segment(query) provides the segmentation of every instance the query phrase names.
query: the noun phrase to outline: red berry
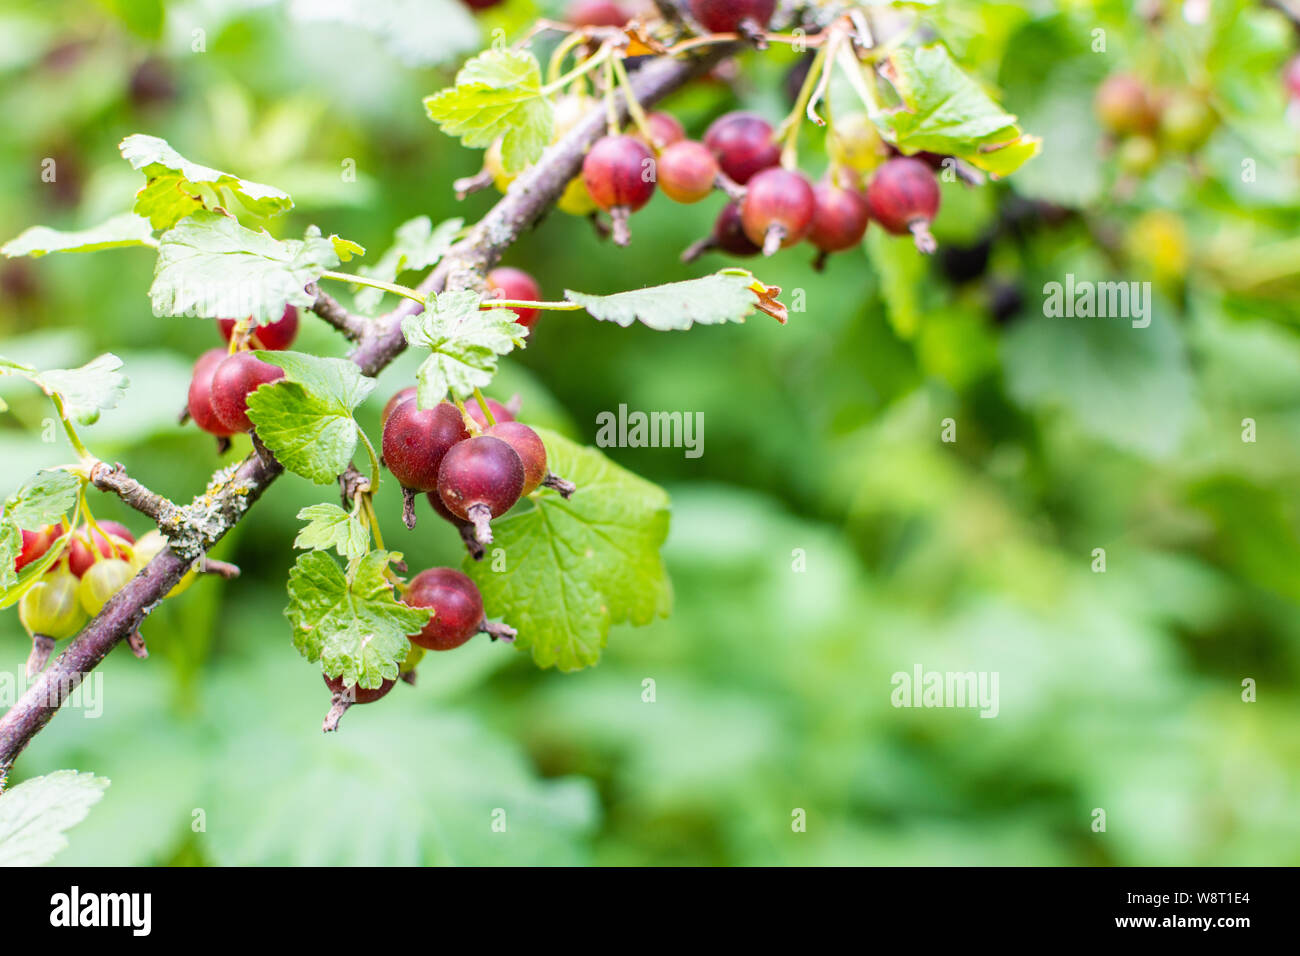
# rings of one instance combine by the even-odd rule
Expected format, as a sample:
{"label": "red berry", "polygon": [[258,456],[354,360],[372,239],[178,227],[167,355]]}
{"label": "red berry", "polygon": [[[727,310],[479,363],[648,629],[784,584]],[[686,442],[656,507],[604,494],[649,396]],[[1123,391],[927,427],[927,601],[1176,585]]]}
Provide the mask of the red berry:
{"label": "red berry", "polygon": [[535,431],[525,424],[514,421],[504,421],[487,429],[485,434],[498,438],[510,445],[519,457],[524,469],[524,481],[520,496],[529,494],[540,485],[547,474],[547,458],[544,444]]}
{"label": "red berry", "polygon": [[391,397],[385,405],[381,413],[381,427],[386,424],[393,410],[400,404],[408,400],[416,399],[418,388],[414,386],[409,386],[400,390]]}
{"label": "red berry", "polygon": [[565,22],[574,26],[615,27],[623,26],[630,18],[627,12],[612,0],[574,0],[568,5],[565,16]]}
{"label": "red berry", "polygon": [[1300,99],[1300,53],[1290,59],[1284,68],[1284,80],[1288,95],[1291,99]]}
{"label": "red berry", "polygon": [[464,4],[470,9],[477,12],[489,9],[499,5],[505,0],[463,0]]}
{"label": "red berry", "polygon": [[676,202],[689,204],[702,200],[711,193],[718,173],[718,165],[712,153],[701,143],[683,139],[661,151],[657,161],[657,171],[658,183],[663,192]]}
{"label": "red berry", "polygon": [[[683,126],[675,117],[668,113],[660,111],[648,113],[646,119],[650,132],[655,142],[648,144],[659,149],[663,149],[686,138]],[[638,131],[635,136],[644,142],[644,138]]]}
{"label": "red berry", "polygon": [[750,241],[760,245],[765,255],[772,255],[777,249],[795,244],[807,235],[811,225],[815,207],[814,192],[806,179],[799,173],[778,167],[760,171],[748,183],[745,197],[740,208],[742,227]]}
{"label": "red berry", "polygon": [[237,352],[225,358],[216,368],[212,377],[212,407],[221,423],[233,432],[246,432],[254,427],[247,414],[247,396],[261,386],[283,378],[284,370],[267,362],[261,361],[249,352]]}
{"label": "red berry", "polygon": [[437,488],[439,469],[444,457],[453,446],[470,437],[459,409],[449,402],[441,402],[432,409],[421,410],[413,399],[399,404],[392,410],[383,428],[382,451],[386,466],[403,487],[416,491],[432,491]]}
{"label": "red berry", "polygon": [[939,209],[940,190],[929,167],[915,158],[899,157],[887,161],[876,172],[869,184],[866,197],[871,216],[889,232],[896,235],[912,233],[918,249],[927,253],[934,252],[936,245],[927,228]]}
{"label": "red berry", "polygon": [[207,351],[201,355],[195,364],[188,395],[188,408],[190,416],[198,427],[211,434],[221,437],[231,436],[235,432],[223,424],[217,416],[212,403],[212,378],[217,367],[230,354],[224,349],[215,348]]}
{"label": "red berry", "polygon": [[822,182],[813,188],[815,205],[813,220],[809,233],[809,241],[822,252],[836,252],[851,248],[861,242],[869,222],[869,211],[867,201],[858,190],[851,188],[842,188],[831,182]]}
{"label": "red berry", "polygon": [[14,568],[16,572],[42,557],[61,533],[62,529],[57,525],[50,525],[38,531],[30,531],[22,528],[22,543],[20,553],[16,558]]}
{"label": "red berry", "polygon": [[766,27],[775,11],[776,0],[690,0],[690,10],[693,17],[707,30],[712,33],[731,33],[740,32],[741,23],[751,20],[753,27],[760,29]]}
{"label": "red berry", "polygon": [[[490,271],[485,279],[492,298],[515,300],[540,301],[541,291],[537,282],[525,271],[511,267],[499,267]],[[538,309],[524,308],[511,309],[515,314],[517,323],[529,329],[533,327],[540,313]],[[490,299],[485,301],[485,305],[491,305]]]}
{"label": "red berry", "polygon": [[87,528],[72,536],[68,549],[68,560],[69,570],[79,579],[95,562],[92,547],[104,558],[127,558],[127,551],[120,546],[122,542],[134,545],[135,539],[130,530],[116,521],[99,521],[98,524],[103,533]]}
{"label": "red berry", "polygon": [[409,606],[434,608],[434,615],[421,631],[409,638],[414,643],[429,650],[440,651],[450,650],[462,645],[477,633],[484,620],[484,609],[481,595],[471,579],[461,572],[448,568],[434,568],[422,572],[414,577],[402,601]]}
{"label": "red berry", "polygon": [[1157,114],[1149,98],[1146,88],[1140,80],[1128,74],[1113,74],[1105,79],[1097,89],[1094,101],[1094,107],[1098,120],[1108,131],[1121,135],[1152,131],[1157,121]]}
{"label": "red berry", "polygon": [[377,701],[385,696],[396,683],[391,679],[385,679],[378,688],[362,688],[354,684],[345,688],[342,676],[333,678],[324,677],[326,685],[334,695],[342,695],[352,703],[357,704],[365,704]]}
{"label": "red berry", "polygon": [[760,246],[751,242],[744,232],[738,205],[732,201],[724,206],[715,221],[712,235],[716,248],[728,254],[739,257],[750,257],[758,254],[762,251]]}
{"label": "red berry", "polygon": [[592,146],[583,162],[583,180],[592,199],[599,207],[611,213],[614,223],[614,241],[625,246],[630,239],[626,221],[627,215],[640,209],[648,202],[654,192],[653,157],[650,147],[637,138],[625,134],[603,137]]}
{"label": "red berry", "polygon": [[[514,422],[515,418],[513,414],[506,406],[491,398],[487,398],[486,402],[496,423]],[[487,428],[489,424],[480,406],[476,401],[467,403],[467,409],[471,418],[482,428]]]}
{"label": "red berry", "polygon": [[487,544],[492,541],[489,520],[507,512],[518,500],[524,487],[525,475],[521,458],[507,442],[487,434],[468,439],[452,447],[443,458],[438,474],[437,489],[449,511],[457,517],[474,523],[479,543]]}
{"label": "red berry", "polygon": [[[266,324],[252,326],[250,330],[253,347],[269,350],[284,350],[289,348],[295,339],[299,326],[299,314],[297,308],[287,304],[281,318]],[[218,319],[218,327],[224,340],[229,343],[237,321],[233,319]]]}
{"label": "red berry", "polygon": [[756,114],[748,112],[731,112],[720,117],[711,124],[704,137],[704,145],[714,154],[722,171],[737,183],[746,184],[757,172],[778,165],[780,158],[780,148],[773,140],[773,129],[767,121]]}

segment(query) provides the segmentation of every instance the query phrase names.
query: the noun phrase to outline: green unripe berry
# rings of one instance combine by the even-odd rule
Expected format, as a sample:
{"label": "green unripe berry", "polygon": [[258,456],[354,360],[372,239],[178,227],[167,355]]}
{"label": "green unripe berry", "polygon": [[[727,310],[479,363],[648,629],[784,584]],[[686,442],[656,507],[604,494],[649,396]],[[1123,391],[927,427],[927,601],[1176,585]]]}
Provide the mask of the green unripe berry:
{"label": "green unripe berry", "polygon": [[42,635],[58,641],[75,635],[86,620],[86,614],[79,600],[79,583],[77,578],[64,568],[59,568],[45,575],[28,589],[19,602],[19,612],[20,620],[31,635]]}
{"label": "green unripe berry", "polygon": [[134,577],[136,570],[129,562],[119,559],[103,559],[92,565],[83,575],[77,592],[80,602],[86,613],[92,616],[98,614],[111,597],[119,591]]}
{"label": "green unripe berry", "polygon": [[[155,529],[148,532],[140,538],[133,548],[134,558],[134,568],[137,572],[142,569],[159,553],[167,546],[167,539],[162,533]],[[173,597],[185,591],[196,580],[197,572],[191,567],[165,596]]]}

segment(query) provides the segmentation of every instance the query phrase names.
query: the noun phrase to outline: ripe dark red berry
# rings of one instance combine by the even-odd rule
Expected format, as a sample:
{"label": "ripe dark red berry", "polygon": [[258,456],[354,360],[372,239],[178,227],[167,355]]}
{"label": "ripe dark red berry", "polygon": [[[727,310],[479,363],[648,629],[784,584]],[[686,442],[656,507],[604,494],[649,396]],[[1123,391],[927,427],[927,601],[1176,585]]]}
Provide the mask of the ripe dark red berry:
{"label": "ripe dark red berry", "polygon": [[381,427],[386,424],[393,410],[400,404],[408,400],[415,399],[418,391],[416,386],[409,386],[400,390],[391,397],[385,405],[381,413]]}
{"label": "ripe dark red berry", "polygon": [[627,224],[627,216],[643,207],[652,196],[655,188],[653,172],[653,155],[649,147],[639,139],[626,135],[605,136],[592,146],[583,162],[583,180],[594,202],[601,208],[610,213],[614,223],[613,238],[618,245],[626,245],[630,240]]}
{"label": "ripe dark red berry", "polygon": [[384,679],[378,688],[363,688],[356,685],[345,686],[342,676],[332,678],[323,675],[324,680],[332,695],[331,708],[323,724],[322,731],[329,732],[337,730],[339,722],[346,710],[354,704],[367,704],[377,701],[387,695],[396,683],[394,679]]}
{"label": "ripe dark red berry", "polygon": [[409,529],[415,526],[414,493],[433,491],[438,487],[439,470],[444,457],[452,447],[470,437],[462,416],[456,405],[443,401],[431,409],[421,410],[414,399],[399,404],[392,410],[384,426],[382,440],[382,452],[385,464],[404,489],[404,519]]}
{"label": "ripe dark red berry", "polygon": [[505,0],[463,0],[464,4],[473,11],[478,12],[492,8],[501,4]]}
{"label": "ripe dark red berry", "polygon": [[939,209],[940,190],[930,169],[921,161],[906,157],[897,157],[882,164],[873,177],[867,191],[867,201],[871,216],[889,232],[896,235],[912,233],[917,248],[924,253],[933,253],[938,246],[927,228]]}
{"label": "ripe dark red berry", "polygon": [[444,651],[459,647],[481,630],[484,619],[484,607],[480,593],[471,579],[461,572],[448,568],[433,568],[416,575],[402,599],[408,606],[434,608],[434,615],[419,633],[409,636],[412,642],[429,650]]}
{"label": "ripe dark red berry", "polygon": [[823,181],[814,187],[814,214],[808,237],[810,242],[823,253],[832,253],[852,248],[861,242],[869,223],[869,211],[867,201],[857,189],[851,187],[845,188],[828,181]]}
{"label": "ripe dark red berry", "polygon": [[752,242],[744,232],[738,204],[732,202],[724,206],[715,221],[713,232],[713,237],[719,250],[728,254],[739,257],[749,257],[757,255],[762,251],[760,246]]}
{"label": "ripe dark red berry", "polygon": [[765,255],[771,255],[780,248],[795,244],[806,236],[811,226],[815,207],[814,192],[806,179],[799,173],[778,167],[759,171],[748,183],[745,197],[740,206],[741,221],[744,232],[750,241],[761,246]]}
{"label": "ripe dark red berry", "polygon": [[539,486],[547,476],[547,459],[545,447],[541,439],[533,429],[523,423],[512,421],[506,421],[490,427],[486,430],[485,434],[498,438],[510,445],[518,455],[523,466],[524,478],[521,496],[529,494]]}
{"label": "ripe dark red berry", "polygon": [[[299,326],[299,314],[297,308],[287,304],[281,318],[266,324],[249,328],[253,347],[269,350],[284,350],[289,348],[295,339]],[[236,319],[218,319],[218,328],[224,340],[229,343],[236,324]]]}
{"label": "ripe dark red berry", "polygon": [[688,140],[682,140],[663,149],[658,158],[656,167],[659,186],[668,197],[677,202],[686,204],[698,202],[708,196],[713,190],[719,169],[713,154],[701,143]]}
{"label": "ripe dark red berry", "polygon": [[524,467],[519,455],[506,441],[487,435],[469,438],[452,447],[442,459],[437,482],[437,489],[449,511],[457,517],[473,523],[480,544],[491,543],[490,519],[505,513],[517,502],[522,493],[525,479]]}
{"label": "ripe dark red berry", "polygon": [[757,172],[778,165],[780,158],[780,148],[773,140],[773,128],[766,120],[756,114],[748,112],[733,112],[721,116],[710,125],[704,137],[703,143],[714,155],[722,172],[737,183],[746,184]]}
{"label": "ripe dark red berry", "polygon": [[776,0],[690,0],[690,10],[693,17],[710,33],[729,33],[742,32],[742,23],[750,26],[752,30],[760,30],[767,26],[776,9]]}
{"label": "ripe dark red berry", "polygon": [[[537,282],[525,271],[511,267],[499,267],[489,272],[486,279],[490,297],[484,304],[490,306],[492,298],[511,300],[539,301],[542,293]],[[526,308],[515,308],[516,322],[530,330],[536,322],[540,313],[538,309]]]}
{"label": "ripe dark red berry", "polygon": [[573,26],[619,27],[625,24],[630,18],[628,13],[612,0],[574,0],[567,7],[564,19],[569,24]]}
{"label": "ripe dark red berry", "polygon": [[[493,399],[487,397],[486,401],[495,423],[513,422],[515,417],[508,407]],[[486,428],[490,425],[480,405],[476,401],[467,403],[467,409],[471,418],[482,428]]]}
{"label": "ripe dark red berry", "polygon": [[226,437],[234,434],[234,430],[227,427],[217,416],[212,403],[212,381],[215,370],[229,355],[226,349],[213,348],[203,353],[195,364],[188,394],[188,410],[191,418],[200,429],[219,437]]}
{"label": "ripe dark red berry", "polygon": [[225,358],[215,369],[212,376],[212,408],[220,422],[232,432],[245,432],[252,429],[253,425],[247,414],[247,396],[261,386],[284,378],[284,369],[258,359],[249,352],[237,352]]}

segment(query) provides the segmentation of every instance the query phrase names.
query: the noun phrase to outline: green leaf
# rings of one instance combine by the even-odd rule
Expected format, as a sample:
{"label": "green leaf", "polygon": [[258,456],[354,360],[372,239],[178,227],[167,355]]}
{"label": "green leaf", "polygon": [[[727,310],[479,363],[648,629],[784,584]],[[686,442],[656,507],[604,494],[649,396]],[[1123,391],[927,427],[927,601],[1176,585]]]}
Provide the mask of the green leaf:
{"label": "green leaf", "polygon": [[494,548],[503,550],[506,570],[494,571],[495,562],[466,560],[463,567],[481,589],[488,616],[502,619],[519,631],[515,647],[530,650],[538,666],[572,670],[596,664],[613,623],[644,625],[669,612],[672,588],[659,552],[668,534],[669,500],[664,490],[616,465],[595,449],[585,448],[544,429],[536,429],[547,447],[548,469],[576,483],[578,489],[568,501],[548,490],[531,497],[531,507],[493,522]]}
{"label": "green leaf", "polygon": [[47,862],[69,845],[64,832],[84,820],[91,807],[101,799],[110,782],[107,778],[69,770],[62,770],[28,780],[0,794],[0,866],[37,866]]}
{"label": "green leaf", "polygon": [[377,36],[404,65],[417,68],[433,66],[450,61],[482,46],[482,30],[472,14],[460,0],[331,0],[327,4],[317,0],[291,0],[289,11],[291,17],[300,22],[333,22],[363,29]]}
{"label": "green leaf", "polygon": [[126,213],[112,218],[94,227],[77,231],[63,231],[44,226],[32,226],[0,249],[6,257],[26,256],[37,257],[53,252],[88,252],[111,248],[148,245],[152,236],[152,230],[148,221],[132,213]]}
{"label": "green leaf", "polygon": [[285,612],[293,628],[294,645],[310,661],[320,661],[327,677],[342,676],[345,685],[377,689],[385,679],[395,679],[410,647],[407,635],[419,632],[431,617],[430,609],[408,607],[396,599],[391,581],[384,574],[390,562],[400,559],[400,554],[383,551],[370,552],[355,562],[347,576],[333,559],[320,550],[301,555],[289,575],[289,605]]}
{"label": "green leaf", "polygon": [[190,315],[205,318],[251,317],[258,325],[280,319],[287,303],[307,309],[315,299],[304,287],[340,263],[332,243],[311,226],[303,240],[276,240],[264,231],[256,232],[242,227],[234,219],[209,212],[198,212],[161,236],[158,260],[150,295],[155,316]]}
{"label": "green leaf", "polygon": [[8,520],[0,522],[0,588],[7,592],[19,581],[19,576],[15,569],[15,564],[21,552],[22,544],[22,533],[18,525]]}
{"label": "green leaf", "polygon": [[346,239],[333,233],[329,239],[340,262],[348,262],[355,256],[365,256],[366,248],[351,240]]}
{"label": "green leaf", "polygon": [[123,365],[122,360],[112,353],[106,353],[75,369],[56,369],[37,373],[31,379],[48,394],[57,393],[62,401],[65,414],[78,423],[88,425],[98,420],[101,411],[116,408],[130,382],[119,370]]}
{"label": "green leaf", "polygon": [[341,557],[351,560],[360,557],[368,551],[370,540],[369,532],[356,513],[349,513],[337,505],[323,503],[302,508],[297,515],[297,519],[309,522],[300,532],[294,542],[294,548],[327,551],[333,547]]}
{"label": "green leaf", "polygon": [[996,176],[1006,176],[1038,153],[1042,142],[1024,133],[1017,124],[1016,117],[1006,112],[954,61],[946,47],[937,43],[924,47],[899,47],[889,55],[890,79],[903,102],[903,108],[891,112],[873,111],[872,118],[885,136],[906,153],[926,151],[958,157]]}
{"label": "green leaf", "polygon": [[348,360],[318,357],[296,352],[259,350],[254,353],[259,359],[284,368],[285,378],[259,388],[248,396],[248,413],[260,439],[289,470],[319,484],[332,483],[351,461],[357,443],[357,426],[351,412],[373,391],[375,380],[364,376],[356,365]]}
{"label": "green leaf", "polygon": [[466,62],[457,75],[455,85],[423,100],[429,115],[447,135],[458,136],[466,147],[485,148],[498,139],[502,139],[502,161],[506,173],[516,173],[538,159],[551,138],[554,118],[552,106],[542,93],[540,65],[532,54],[524,50],[490,49]]}
{"label": "green leaf", "polygon": [[191,162],[180,155],[162,138],[135,133],[123,139],[119,146],[122,155],[135,169],[143,171],[148,181],[137,195],[134,212],[149,219],[154,229],[168,229],[183,219],[204,209],[228,208],[231,197],[253,214],[264,217],[274,216],[291,208],[293,204],[288,195],[273,187],[244,180],[231,174]]}
{"label": "green leaf", "polygon": [[498,308],[480,309],[481,295],[471,291],[445,292],[431,300],[423,313],[402,319],[402,332],[411,347],[429,348],[432,352],[417,372],[418,399],[421,407],[431,407],[450,393],[461,400],[470,397],[475,388],[487,387],[496,371],[498,357],[524,345],[527,329],[517,323],[513,311]]}
{"label": "green leaf", "polygon": [[[449,248],[464,225],[464,220],[459,218],[449,219],[434,227],[429,216],[419,216],[405,222],[395,230],[393,245],[372,266],[364,266],[357,271],[359,275],[392,283],[404,271],[427,269],[439,261]],[[368,314],[377,310],[384,294],[383,290],[364,286],[355,296],[356,308]]]}
{"label": "green leaf", "polygon": [[76,503],[78,494],[82,486],[81,480],[70,472],[61,470],[41,470],[5,501],[3,513],[5,518],[25,530],[34,531],[58,521]]}
{"label": "green leaf", "polygon": [[566,290],[566,298],[582,306],[595,318],[628,327],[636,320],[655,330],[685,330],[696,324],[716,324],[742,321],[759,307],[760,298],[753,288],[755,279],[746,273],[721,273],[711,276],[604,296],[592,295]]}

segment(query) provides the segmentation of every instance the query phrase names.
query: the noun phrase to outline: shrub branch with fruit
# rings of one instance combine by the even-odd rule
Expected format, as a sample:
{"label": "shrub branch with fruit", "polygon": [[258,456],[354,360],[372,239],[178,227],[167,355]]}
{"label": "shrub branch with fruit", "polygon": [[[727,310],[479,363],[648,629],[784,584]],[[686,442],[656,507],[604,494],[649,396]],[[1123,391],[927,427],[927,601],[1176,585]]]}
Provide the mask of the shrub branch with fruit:
{"label": "shrub branch with fruit", "polygon": [[[678,283],[605,295],[546,291],[526,272],[498,265],[503,253],[553,209],[587,218],[619,246],[635,242],[634,215],[661,190],[672,203],[719,202],[714,231],[682,253],[689,262],[711,251],[734,257],[770,256],[808,241],[818,262],[860,246],[870,224],[930,254],[940,170],[969,185],[1009,175],[1040,147],[925,30],[915,12],[883,29],[871,4],[832,3],[777,10],[772,0],[697,0],[630,17],[614,3],[578,0],[563,23],[539,21],[512,45],[500,40],[462,65],[452,85],[425,99],[428,115],[443,131],[485,154],[481,173],[446,185],[462,196],[494,185],[505,194],[477,224],[414,218],[398,229],[390,250],[371,258],[357,242],[310,227],[300,238],[274,238],[265,227],[294,204],[284,191],[191,161],[162,139],[137,133],[121,141],[121,156],[145,178],[132,210],[78,233],[34,227],[2,247],[8,257],[134,248],[158,257],[149,297],[155,315],[214,322],[225,344],[197,357],[183,417],[213,436],[219,454],[248,441],[246,456],[215,471],[207,488],[183,505],[140,485],[122,464],[104,462],[76,431],[116,405],[128,385],[120,360],[108,353],[77,369],[42,370],[0,358],[0,374],[23,377],[48,395],[75,458],[34,476],[6,501],[0,530],[0,605],[15,606],[33,639],[27,692],[0,720],[0,778],[86,675],[120,642],[145,657],[139,626],[152,609],[208,572],[230,577],[239,571],[205,556],[285,470],[342,493],[303,510],[285,611],[295,648],[321,668],[331,696],[324,729],[333,730],[350,704],[375,702],[413,674],[427,651],[450,651],[481,633],[529,651],[539,666],[570,670],[594,664],[614,623],[644,624],[670,610],[671,590],[658,552],[669,527],[667,494],[589,449],[526,423],[527,411],[485,397],[501,359],[551,329],[544,312],[584,312],[598,320],[678,332],[699,324],[740,323],[756,311],[786,322],[780,291],[744,269],[730,268]],[[810,53],[792,112],[777,122],[746,111],[721,115],[695,141],[657,102],[729,61],[743,63],[779,45]],[[467,548],[463,566],[408,572],[398,540],[384,541],[377,516],[387,510],[414,533],[456,533]],[[428,352],[414,382],[395,392],[384,410],[382,437],[367,436],[353,417],[385,367],[407,347]],[[354,344],[346,360],[293,351],[294,338],[311,312]],[[91,490],[117,495],[154,525],[141,535],[93,515]],[[823,129],[827,160],[814,164],[799,149],[811,127]],[[830,110],[832,86],[850,91],[854,108]],[[484,557],[489,547],[505,556],[504,571]],[[420,521],[421,499],[441,522]]]}

